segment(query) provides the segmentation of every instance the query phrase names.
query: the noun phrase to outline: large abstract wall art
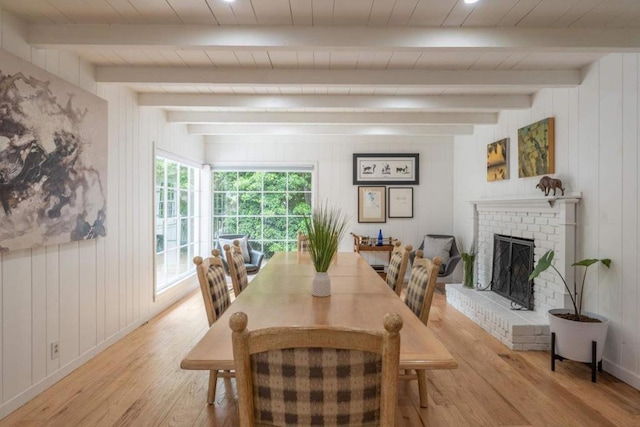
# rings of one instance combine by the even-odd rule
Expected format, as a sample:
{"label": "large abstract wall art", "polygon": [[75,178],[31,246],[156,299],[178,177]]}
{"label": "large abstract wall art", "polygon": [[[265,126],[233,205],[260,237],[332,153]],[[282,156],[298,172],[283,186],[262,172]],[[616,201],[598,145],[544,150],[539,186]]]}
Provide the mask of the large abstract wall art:
{"label": "large abstract wall art", "polygon": [[82,90],[19,58],[0,49],[0,252],[95,238],[106,235],[107,165],[107,103],[102,99]]}

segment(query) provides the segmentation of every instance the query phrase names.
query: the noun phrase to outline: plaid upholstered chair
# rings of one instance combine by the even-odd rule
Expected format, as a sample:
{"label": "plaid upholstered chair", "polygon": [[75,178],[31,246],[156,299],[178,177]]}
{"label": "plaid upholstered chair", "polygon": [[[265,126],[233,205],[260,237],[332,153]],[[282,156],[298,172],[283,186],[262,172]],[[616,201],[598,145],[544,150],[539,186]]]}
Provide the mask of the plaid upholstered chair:
{"label": "plaid upholstered chair", "polygon": [[396,241],[395,246],[390,256],[386,279],[387,284],[400,296],[402,289],[406,270],[408,263],[410,253],[412,249],[412,245],[408,245],[402,249],[400,241]]}
{"label": "plaid upholstered chair", "polygon": [[247,331],[248,320],[245,313],[237,312],[230,317],[239,406],[240,426],[247,427],[257,425],[283,426],[322,425],[394,426],[397,401],[400,339],[399,333],[403,323],[402,318],[396,313],[384,315],[384,331],[367,331],[333,327],[290,327],[270,328],[253,331]]}
{"label": "plaid upholstered chair", "polygon": [[224,245],[225,254],[227,261],[229,270],[229,274],[231,278],[235,297],[238,297],[243,290],[248,286],[248,276],[243,256],[239,244],[239,240],[233,240],[233,249],[227,244]]}
{"label": "plaid upholstered chair", "polygon": [[[199,281],[209,325],[210,326],[219,318],[230,305],[230,297],[226,281],[226,277],[219,250],[215,249],[212,252],[213,257],[204,259],[200,256],[196,256],[193,261],[196,266],[197,275]],[[214,401],[218,377],[232,377],[236,376],[232,372],[214,371],[210,371],[207,401],[211,405]]]}
{"label": "plaid upholstered chair", "polygon": [[[405,297],[405,303],[424,324],[427,325],[434,292],[438,276],[439,269],[442,262],[441,258],[437,257],[432,260],[423,257],[423,252],[418,250],[415,257]],[[427,387],[425,370],[418,370],[416,371],[409,371],[400,376],[401,379],[418,381],[420,404],[421,407],[427,407]]]}
{"label": "plaid upholstered chair", "polygon": [[297,251],[300,252],[308,252],[309,250],[309,245],[308,236],[302,232],[298,231],[297,238]]}

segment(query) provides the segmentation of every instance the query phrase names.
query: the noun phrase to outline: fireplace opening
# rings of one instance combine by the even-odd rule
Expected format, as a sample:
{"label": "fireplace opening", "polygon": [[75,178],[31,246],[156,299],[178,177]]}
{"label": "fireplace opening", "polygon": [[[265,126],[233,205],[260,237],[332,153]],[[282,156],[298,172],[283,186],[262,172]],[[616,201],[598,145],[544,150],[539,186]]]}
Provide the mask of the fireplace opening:
{"label": "fireplace opening", "polygon": [[511,300],[513,309],[533,310],[533,282],[527,279],[533,270],[534,242],[533,240],[494,234],[493,266],[491,284],[491,290]]}

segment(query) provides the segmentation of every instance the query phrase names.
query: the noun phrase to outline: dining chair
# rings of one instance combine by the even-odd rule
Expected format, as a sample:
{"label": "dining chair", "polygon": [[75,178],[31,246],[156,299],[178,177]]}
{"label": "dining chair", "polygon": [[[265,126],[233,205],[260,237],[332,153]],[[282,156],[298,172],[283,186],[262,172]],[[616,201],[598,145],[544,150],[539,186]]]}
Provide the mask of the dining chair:
{"label": "dining chair", "polygon": [[[204,259],[200,256],[196,256],[193,261],[196,266],[197,276],[199,281],[209,325],[210,326],[222,315],[231,304],[224,267],[221,259],[219,250],[214,249],[211,257]],[[210,370],[207,401],[210,405],[214,403],[217,381],[218,377],[228,378],[235,377],[234,373],[227,371]]]}
{"label": "dining chair", "polygon": [[[423,251],[418,250],[415,257],[405,297],[405,303],[424,324],[427,325],[432,302],[438,276],[438,272],[443,260],[439,257],[435,257],[433,260],[423,257]],[[422,370],[408,370],[399,378],[405,380],[418,380],[420,407],[426,408],[428,405],[426,375],[426,371]]]}
{"label": "dining chair", "polygon": [[233,240],[238,240],[242,251],[246,269],[248,274],[257,274],[261,268],[265,255],[263,252],[253,247],[249,241],[250,236],[243,234],[220,234],[215,240],[215,247],[221,251],[221,257],[227,273],[229,272],[228,265],[224,251],[224,245],[226,244],[233,245]]}
{"label": "dining chair", "polygon": [[[440,287],[446,283],[450,283],[455,280],[453,274],[456,267],[461,260],[460,248],[456,238],[451,235],[425,234],[417,250],[423,250],[424,257],[432,259],[436,257],[442,257],[442,262],[439,268],[438,279]],[[412,264],[415,257],[416,251],[409,255],[410,264]]]}
{"label": "dining chair", "polygon": [[235,297],[238,297],[243,290],[248,286],[248,276],[243,256],[239,244],[239,240],[233,240],[233,248],[226,244],[223,246],[229,269],[229,274],[231,278]]}
{"label": "dining chair", "polygon": [[302,232],[298,231],[297,238],[297,251],[300,252],[308,252],[309,250],[309,245],[308,236]]}
{"label": "dining chair", "polygon": [[248,318],[244,312],[235,312],[230,318],[229,324],[232,331],[232,340],[241,427],[260,425],[281,426],[288,425],[370,425],[395,426],[399,369],[400,331],[403,324],[402,318],[396,313],[388,313],[383,318],[384,331],[370,331],[336,327],[275,327],[251,331],[247,330]]}
{"label": "dining chair", "polygon": [[404,279],[412,246],[408,245],[403,248],[401,245],[400,241],[396,241],[390,256],[386,277],[386,282],[397,295],[400,296],[403,287]]}

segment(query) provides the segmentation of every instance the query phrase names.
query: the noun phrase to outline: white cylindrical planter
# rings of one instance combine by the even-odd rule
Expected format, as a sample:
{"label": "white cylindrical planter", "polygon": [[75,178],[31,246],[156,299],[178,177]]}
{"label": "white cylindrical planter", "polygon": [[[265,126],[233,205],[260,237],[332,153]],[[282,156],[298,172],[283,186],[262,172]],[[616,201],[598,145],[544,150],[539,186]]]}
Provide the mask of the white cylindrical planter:
{"label": "white cylindrical planter", "polygon": [[327,272],[316,272],[313,279],[312,284],[312,295],[318,297],[326,297],[331,295],[331,289],[330,278]]}
{"label": "white cylindrical planter", "polygon": [[602,360],[603,353],[609,321],[605,317],[595,314],[587,312],[581,314],[597,319],[601,320],[601,322],[580,322],[564,319],[556,316],[557,313],[573,313],[573,310],[561,309],[553,309],[549,311],[549,320],[550,332],[556,334],[555,351],[556,354],[571,360],[588,363],[592,363],[592,341],[597,342],[596,355],[597,362]]}

